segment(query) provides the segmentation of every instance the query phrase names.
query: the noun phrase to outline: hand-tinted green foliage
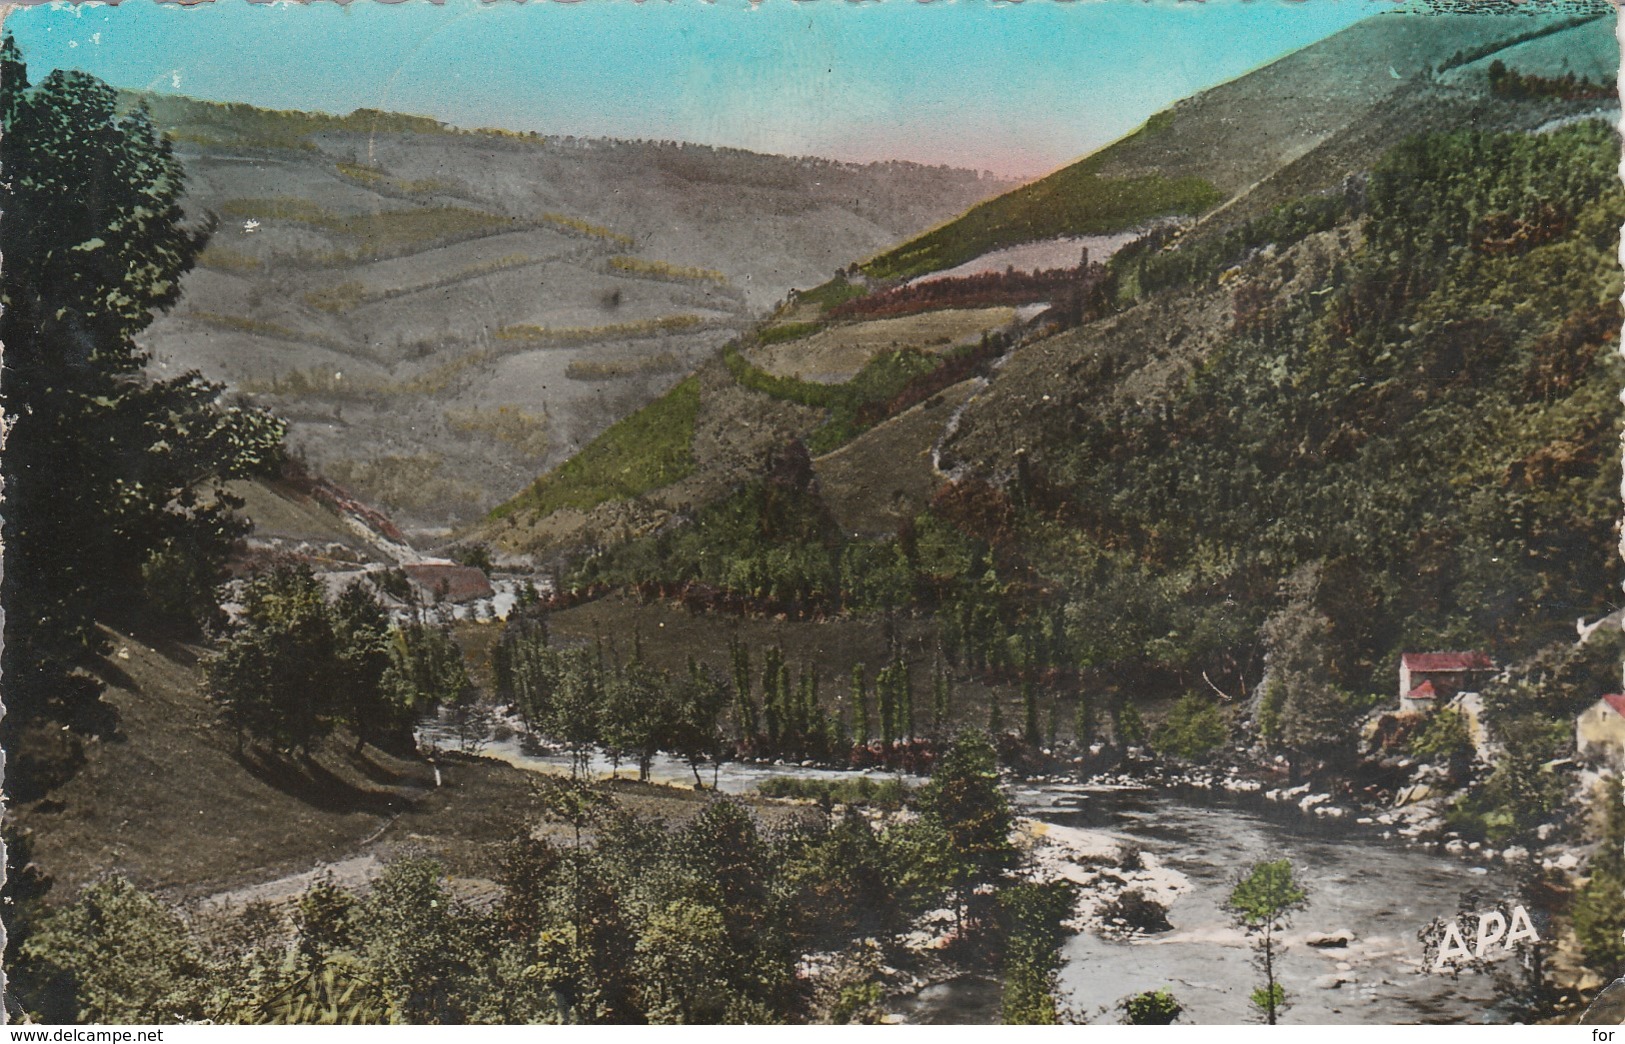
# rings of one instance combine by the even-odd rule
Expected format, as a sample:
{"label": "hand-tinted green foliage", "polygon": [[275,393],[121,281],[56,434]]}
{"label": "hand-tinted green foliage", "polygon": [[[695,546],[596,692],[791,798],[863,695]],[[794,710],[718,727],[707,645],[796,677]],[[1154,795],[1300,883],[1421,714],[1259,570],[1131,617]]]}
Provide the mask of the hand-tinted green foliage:
{"label": "hand-tinted green foliage", "polygon": [[585,562],[570,579],[571,584],[699,584],[758,603],[773,603],[794,608],[832,604],[840,592],[840,531],[811,484],[813,471],[805,448],[794,442],[768,462],[768,478],[748,484],[729,497],[700,510],[688,525],[669,530],[656,537],[613,548]]}
{"label": "hand-tinted green foliage", "polygon": [[[308,751],[340,721],[354,729],[358,746],[380,742],[406,728],[419,701],[454,700],[465,694],[467,682],[456,647],[439,635],[440,656],[424,656],[421,646],[429,632],[420,625],[392,632],[378,599],[359,582],[348,587],[335,605],[327,603],[323,583],[305,566],[281,567],[254,577],[243,592],[243,622],[205,664],[205,690],[240,743],[249,738],[278,751]],[[461,678],[464,690],[453,692],[440,685],[448,678]],[[424,664],[438,665],[431,673]]]}
{"label": "hand-tinted green foliage", "polygon": [[490,514],[496,520],[522,509],[543,516],[564,507],[587,510],[607,501],[628,499],[679,480],[693,471],[692,441],[700,400],[698,380],[690,378],[679,383],[659,399],[608,428],[581,451]]}
{"label": "hand-tinted green foliage", "polygon": [[1476,803],[1488,813],[1484,821],[1486,837],[1493,841],[1526,838],[1566,803],[1566,781],[1548,766],[1568,750],[1572,742],[1572,725],[1566,720],[1553,720],[1543,714],[1531,714],[1499,724],[1495,733],[1504,748],[1493,772],[1480,791],[1468,798],[1468,808]]}
{"label": "hand-tinted green foliage", "polygon": [[1064,881],[1047,884],[1022,884],[1003,889],[999,895],[999,917],[1006,935],[1002,965],[1004,984],[1002,1011],[1004,1023],[1014,1025],[1054,1025],[1060,1022],[1057,995],[1060,949],[1066,933],[1063,922],[1070,914],[1075,902],[1074,885]]}
{"label": "hand-tinted green foliage", "polygon": [[810,290],[800,291],[797,295],[797,302],[814,305],[826,313],[837,306],[867,293],[867,289],[861,281],[855,283],[848,280],[844,274],[838,274],[836,277]]}
{"label": "hand-tinted green foliage", "polygon": [[389,645],[390,662],[384,678],[384,691],[396,706],[418,710],[465,705],[476,697],[476,692],[461,651],[444,624],[434,622],[420,612],[406,623],[392,630]]}
{"label": "hand-tinted green foliage", "polygon": [[1169,178],[1156,173],[1129,177],[1109,177],[1098,174],[1099,156],[1081,161],[1043,179],[976,206],[961,217],[873,259],[862,266],[869,276],[880,279],[902,279],[952,267],[990,251],[1026,242],[1057,237],[1108,233],[1129,229],[1156,217],[1200,213],[1219,203],[1224,195],[1210,183],[1194,175]]}
{"label": "hand-tinted green foliage", "polygon": [[1369,176],[1363,248],[1338,260],[1321,288],[1286,300],[1271,297],[1267,262],[1245,263],[1237,278],[1259,290],[1257,321],[1228,335],[1188,378],[1148,409],[1123,398],[1056,415],[1044,434],[1047,480],[1065,499],[1074,528],[1068,621],[1078,660],[1115,678],[1198,680],[1202,670],[1227,689],[1259,669],[1260,628],[1295,595],[1279,586],[1299,569],[1319,563],[1321,579],[1300,602],[1322,662],[1297,678],[1312,685],[1281,688],[1280,731],[1297,716],[1299,740],[1311,740],[1322,721],[1347,720],[1346,692],[1386,689],[1397,651],[1414,648],[1487,648],[1504,662],[1557,638],[1571,625],[1569,606],[1600,604],[1610,589],[1597,564],[1610,561],[1616,496],[1617,268],[1611,259],[1625,203],[1616,175],[1618,139],[1599,122],[1536,136],[1460,134],[1418,139],[1395,149]]}
{"label": "hand-tinted green foliage", "polygon": [[1010,804],[998,785],[997,754],[987,737],[973,731],[959,735],[935,767],[930,781],[920,792],[921,817],[945,836],[952,859],[948,877],[957,894],[960,909],[965,909],[978,885],[997,883],[1016,864],[1017,855],[1009,836],[1013,820]]}
{"label": "hand-tinted green foliage", "polygon": [[1123,1023],[1131,1025],[1172,1025],[1183,1011],[1183,1007],[1169,990],[1165,988],[1141,993],[1126,998],[1120,1005],[1124,1012]]}
{"label": "hand-tinted green foliage", "polygon": [[[770,1023],[874,1016],[881,1002],[876,951],[860,962],[866,973],[834,979],[821,999],[796,974],[807,955],[890,947],[916,916],[974,893],[973,925],[1004,959],[1012,1018],[1054,1021],[1053,985],[1062,920],[1073,905],[1069,885],[1006,884],[1015,862],[1009,808],[999,790],[987,741],[973,736],[955,744],[917,815],[877,827],[850,804],[839,818],[810,817],[764,832],[747,806],[718,798],[679,822],[641,818],[618,806],[610,789],[560,777],[544,786],[550,820],[571,826],[573,842],[539,840],[527,833],[476,877],[496,881],[495,901],[475,901],[432,860],[415,856],[394,861],[360,894],[321,878],[299,899],[290,918],[253,904],[224,925],[181,917],[173,907],[121,880],[103,881],[37,923],[10,969],[13,1011],[59,1021],[357,1023]],[[869,797],[888,797],[897,788],[881,783]]]}
{"label": "hand-tinted green foliage", "polygon": [[1414,757],[1427,761],[1448,762],[1464,756],[1471,756],[1473,748],[1466,719],[1461,713],[1453,709],[1445,708],[1434,713],[1425,725],[1407,740],[1407,751]]}
{"label": "hand-tinted green foliage", "polygon": [[[586,767],[594,747],[602,747],[617,766],[623,758],[637,763],[640,779],[648,780],[654,757],[665,750],[685,758],[700,784],[699,764],[707,760],[718,764],[727,750],[723,720],[730,703],[729,687],[720,674],[695,661],[681,675],[658,669],[635,656],[628,662],[608,661],[601,648],[549,649],[545,635],[522,617],[512,621],[495,653],[498,699],[511,703],[534,731],[570,747],[578,770]],[[807,708],[797,708],[796,722],[822,718]],[[778,713],[783,703],[769,702],[770,715]],[[797,742],[804,742],[809,734],[804,725]]]}
{"label": "hand-tinted green foliage", "polygon": [[1495,96],[1522,100],[1544,98],[1554,98],[1568,100],[1611,99],[1617,95],[1617,78],[1604,78],[1599,82],[1594,82],[1587,77],[1576,77],[1572,71],[1560,77],[1547,77],[1534,74],[1524,74],[1509,69],[1498,59],[1492,63],[1488,71],[1488,78],[1491,91]]}
{"label": "hand-tinted green foliage", "polygon": [[768,778],[757,785],[757,792],[766,797],[805,799],[826,803],[892,809],[902,808],[910,796],[910,787],[895,777],[877,778],[865,775],[832,779],[818,779],[790,776],[776,776]]}
{"label": "hand-tinted green foliage", "polygon": [[1600,789],[1597,803],[1602,829],[1598,847],[1587,868],[1589,877],[1575,897],[1571,912],[1575,932],[1587,966],[1608,980],[1625,974],[1625,799],[1618,776],[1609,776]]}
{"label": "hand-tinted green foliage", "polygon": [[22,949],[22,957],[30,965],[26,981],[32,986],[39,1016],[48,1022],[172,1023],[206,1018],[207,972],[203,951],[175,911],[120,877],[92,885],[72,904],[43,919]]}
{"label": "hand-tinted green foliage", "polygon": [[257,410],[219,405],[221,389],[193,373],[155,382],[143,375],[148,358],[133,338],[178,298],[181,278],[192,266],[207,233],[182,224],[183,169],[144,111],[119,112],[114,90],[80,71],[55,71],[33,86],[9,36],[0,55],[0,162],[3,166],[0,295],[8,437],[3,464],[7,503],[4,521],[6,636],[3,665],[10,730],[42,715],[83,728],[100,728],[97,687],[69,679],[68,672],[100,648],[96,619],[116,616],[193,631],[216,615],[213,593],[233,544],[247,529],[223,483],[268,470],[279,460],[283,424]]}
{"label": "hand-tinted green foliage", "polygon": [[1158,727],[1152,736],[1152,746],[1161,754],[1192,761],[1204,758],[1223,745],[1228,736],[1228,730],[1222,714],[1213,699],[1194,695],[1187,695],[1180,700],[1163,724]]}
{"label": "hand-tinted green foliage", "polygon": [[1273,209],[1269,214],[1232,229],[1168,247],[1169,233],[1159,230],[1114,253],[1109,265],[1119,303],[1125,304],[1158,291],[1217,279],[1222,271],[1245,260],[1251,254],[1272,244],[1279,251],[1311,234],[1331,229],[1344,218],[1348,205],[1341,196],[1300,199]]}
{"label": "hand-tinted green foliage", "polygon": [[1124,703],[1117,714],[1114,739],[1119,743],[1126,746],[1140,746],[1146,741],[1147,731],[1142,715],[1134,703]]}
{"label": "hand-tinted green foliage", "polygon": [[1290,861],[1282,860],[1257,862],[1238,880],[1225,904],[1234,921],[1253,941],[1256,962],[1265,982],[1252,992],[1252,1000],[1270,1025],[1276,1025],[1278,1013],[1286,1007],[1287,997],[1276,971],[1278,952],[1276,933],[1290,926],[1291,914],[1308,905],[1308,894],[1295,879]]}
{"label": "hand-tinted green foliage", "polygon": [[943,368],[951,361],[954,353],[938,355],[912,348],[879,353],[846,383],[830,384],[768,374],[747,362],[734,345],[724,352],[724,362],[738,384],[775,397],[830,410],[829,419],[809,437],[808,448],[814,455],[829,452],[848,442],[884,416],[877,409],[904,392],[913,383]]}

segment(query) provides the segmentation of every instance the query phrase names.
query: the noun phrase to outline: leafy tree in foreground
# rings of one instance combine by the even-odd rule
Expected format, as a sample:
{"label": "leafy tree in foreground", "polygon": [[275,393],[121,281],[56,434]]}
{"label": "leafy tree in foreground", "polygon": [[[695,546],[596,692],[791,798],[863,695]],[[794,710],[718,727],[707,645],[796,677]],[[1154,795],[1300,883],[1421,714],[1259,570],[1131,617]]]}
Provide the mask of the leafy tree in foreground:
{"label": "leafy tree in foreground", "polygon": [[44,1002],[40,1016],[50,1022],[167,1023],[199,1020],[206,1016],[207,970],[204,955],[182,919],[170,908],[122,878],[111,878],[91,886],[72,904],[46,918],[23,947],[23,958],[31,964],[31,975]]}
{"label": "leafy tree in foreground", "polygon": [[1017,862],[1017,853],[1009,837],[1014,820],[1008,800],[999,787],[996,752],[987,737],[974,731],[959,735],[934,769],[930,782],[920,790],[923,818],[942,832],[950,865],[950,884],[956,894],[956,911],[961,919],[978,885],[998,883]]}
{"label": "leafy tree in foreground", "polygon": [[[205,691],[236,735],[239,749],[248,738],[280,752],[307,752],[338,723],[348,724],[356,734],[358,753],[367,742],[375,743],[404,728],[417,701],[443,698],[448,694],[419,688],[430,681],[414,668],[424,657],[411,655],[415,643],[408,632],[391,630],[381,604],[365,585],[351,584],[334,605],[327,604],[323,582],[306,566],[282,566],[249,580],[243,595],[244,619],[219,652],[204,663]],[[461,678],[461,655],[450,645]]]}
{"label": "leafy tree in foreground", "polygon": [[1292,864],[1286,860],[1257,862],[1236,884],[1225,905],[1237,926],[1253,939],[1257,964],[1264,977],[1264,984],[1252,992],[1251,1001],[1265,1016],[1267,1024],[1275,1026],[1279,1012],[1287,1005],[1284,989],[1276,977],[1275,962],[1280,953],[1275,934],[1289,926],[1291,914],[1307,905],[1307,892],[1294,880]]}
{"label": "leafy tree in foreground", "polygon": [[182,222],[183,170],[143,110],[119,112],[114,89],[81,71],[56,71],[34,86],[10,37],[0,47],[0,168],[0,209],[6,216],[0,231],[0,342],[4,342],[4,401],[10,430],[2,464],[8,506],[4,516],[6,637],[4,654],[9,732],[43,716],[85,728],[100,728],[99,687],[71,673],[101,648],[96,619],[141,609],[145,623],[167,615],[171,624],[194,628],[215,613],[213,591],[233,542],[247,529],[222,483],[268,469],[279,459],[284,426],[263,412],[219,405],[221,389],[193,373],[155,382],[143,374],[148,357],[133,341],[157,311],[171,307],[207,236]]}
{"label": "leafy tree in foreground", "polygon": [[307,566],[279,568],[252,579],[243,596],[245,623],[205,668],[208,697],[219,707],[223,721],[236,733],[239,750],[247,737],[284,752],[309,752],[313,744],[331,729],[335,698],[333,669],[337,662],[336,644],[323,586]]}
{"label": "leafy tree in foreground", "polygon": [[1313,565],[1300,568],[1281,585],[1287,603],[1265,623],[1262,634],[1268,649],[1269,676],[1260,707],[1261,727],[1271,738],[1273,745],[1286,752],[1294,780],[1304,762],[1339,764],[1352,753],[1349,699],[1333,681],[1328,665],[1328,648],[1335,645],[1332,620],[1315,604],[1321,588],[1320,567]]}
{"label": "leafy tree in foreground", "polygon": [[1061,1021],[1057,1000],[1060,947],[1065,935],[1064,919],[1071,912],[1075,899],[1074,887],[1065,881],[1046,884],[1018,884],[1002,890],[998,896],[1001,918],[1005,923],[1006,935],[1003,959],[1004,990],[1002,1016],[1005,1024],[1028,1025],[1055,1025]]}

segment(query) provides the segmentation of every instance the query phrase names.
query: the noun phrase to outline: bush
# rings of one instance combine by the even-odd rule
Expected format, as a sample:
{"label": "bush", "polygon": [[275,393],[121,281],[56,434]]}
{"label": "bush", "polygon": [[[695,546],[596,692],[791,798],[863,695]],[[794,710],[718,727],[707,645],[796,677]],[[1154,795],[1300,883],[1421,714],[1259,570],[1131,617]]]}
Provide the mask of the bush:
{"label": "bush", "polygon": [[1224,744],[1228,737],[1228,730],[1219,709],[1211,701],[1195,695],[1187,695],[1178,702],[1169,717],[1156,731],[1153,738],[1153,745],[1158,752],[1164,755],[1191,761],[1202,759]]}
{"label": "bush", "polygon": [[1123,706],[1118,718],[1117,741],[1124,746],[1139,746],[1145,742],[1146,730],[1142,716],[1134,704],[1128,703]]}
{"label": "bush", "polygon": [[1472,753],[1473,747],[1466,719],[1462,713],[1452,709],[1444,709],[1435,714],[1407,740],[1407,753],[1422,761],[1447,761]]}
{"label": "bush", "polygon": [[1610,979],[1625,973],[1625,897],[1625,877],[1611,870],[1596,870],[1576,895],[1571,912],[1574,929],[1587,967]]}
{"label": "bush", "polygon": [[207,1017],[208,972],[203,953],[176,912],[124,879],[115,877],[89,886],[74,903],[43,920],[23,948],[23,957],[31,966],[28,977],[35,987],[21,1002],[44,1021],[155,1024],[196,1021]]}
{"label": "bush", "polygon": [[1123,1023],[1131,1025],[1172,1025],[1184,1009],[1168,989],[1164,988],[1134,995],[1123,1000],[1120,1005],[1124,1013]]}

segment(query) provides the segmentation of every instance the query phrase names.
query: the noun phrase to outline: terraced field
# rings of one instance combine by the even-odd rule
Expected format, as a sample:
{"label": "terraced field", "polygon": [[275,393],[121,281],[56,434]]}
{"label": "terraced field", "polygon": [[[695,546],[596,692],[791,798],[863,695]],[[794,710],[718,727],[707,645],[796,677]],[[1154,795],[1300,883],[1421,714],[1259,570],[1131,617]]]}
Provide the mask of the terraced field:
{"label": "terraced field", "polygon": [[[334,473],[429,541],[504,501],[618,420],[667,390],[790,289],[820,282],[838,263],[914,232],[1006,186],[973,173],[895,163],[864,167],[659,144],[566,140],[493,132],[465,132],[413,117],[363,111],[343,117],[271,111],[146,95],[154,119],[171,134],[188,172],[188,214],[216,229],[177,306],[145,335],[159,372],[193,369],[263,401],[293,422],[292,444],[319,470]],[[703,198],[691,188],[698,182],[733,185],[738,191]]]}
{"label": "terraced field", "polygon": [[1009,326],[1016,320],[1016,309],[1008,307],[976,309],[949,309],[904,317],[842,324],[819,330],[807,337],[758,345],[744,352],[748,362],[772,375],[835,384],[852,379],[877,353],[902,348],[915,348],[935,352],[976,341],[983,335]]}

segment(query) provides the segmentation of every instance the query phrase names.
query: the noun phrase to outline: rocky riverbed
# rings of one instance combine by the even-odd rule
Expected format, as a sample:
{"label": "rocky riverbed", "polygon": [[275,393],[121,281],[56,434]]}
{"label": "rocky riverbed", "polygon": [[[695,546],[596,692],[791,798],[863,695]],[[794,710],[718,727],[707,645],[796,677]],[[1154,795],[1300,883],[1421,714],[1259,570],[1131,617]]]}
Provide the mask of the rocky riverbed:
{"label": "rocky riverbed", "polygon": [[[1185,1023],[1238,1023],[1252,1020],[1248,997],[1257,979],[1246,939],[1222,909],[1237,876],[1256,860],[1288,858],[1310,893],[1310,904],[1286,934],[1280,973],[1292,1005],[1285,1022],[1446,1023],[1506,1021],[1490,976],[1464,974],[1457,979],[1425,973],[1418,932],[1433,918],[1455,915],[1464,894],[1475,891],[1489,904],[1513,901],[1520,853],[1450,845],[1438,807],[1424,800],[1395,809],[1366,809],[1307,788],[1270,786],[1235,769],[1172,770],[1147,764],[1085,780],[1064,772],[1011,780],[1011,792],[1036,874],[1073,880],[1080,889],[1060,978],[1064,1002],[1079,1018],[1114,1022],[1119,1001],[1139,991],[1169,987],[1186,1007]],[[985,977],[942,978],[951,972],[930,966],[895,978],[908,997],[896,1005],[897,1018],[917,1022],[994,1022],[999,1018],[1000,990]],[[820,766],[731,763],[701,773],[724,793],[748,793],[773,776],[839,777],[851,774]],[[483,753],[538,772],[568,771],[568,760],[513,735],[487,743]],[[1131,890],[1167,909],[1166,931],[1113,922],[1111,907]],[[923,954],[940,945],[951,926],[946,918],[926,919],[909,943]],[[685,762],[662,757],[654,763],[654,781],[691,787],[694,778]],[[1527,856],[1562,865],[1571,853],[1540,851]]]}

